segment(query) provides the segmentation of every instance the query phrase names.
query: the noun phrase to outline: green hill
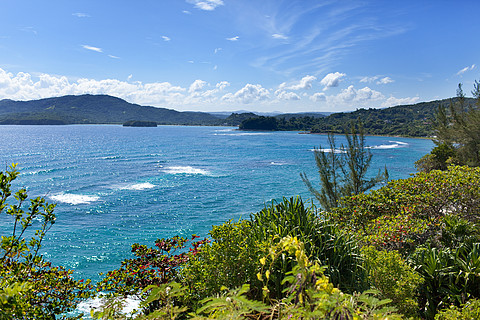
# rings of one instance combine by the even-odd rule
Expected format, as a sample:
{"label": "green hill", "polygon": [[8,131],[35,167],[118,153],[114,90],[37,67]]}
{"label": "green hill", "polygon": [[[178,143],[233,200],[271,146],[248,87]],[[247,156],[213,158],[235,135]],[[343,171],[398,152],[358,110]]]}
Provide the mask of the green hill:
{"label": "green hill", "polygon": [[198,125],[213,125],[219,123],[219,119],[211,114],[200,112],[181,112],[169,109],[144,106],[129,103],[119,98],[106,95],[82,95],[76,96],[71,95],[45,99],[26,101],[0,100],[0,124],[121,124],[131,120],[142,121],[153,121],[159,124]]}
{"label": "green hill", "polygon": [[[457,98],[448,99],[425,102],[409,105],[403,105],[382,109],[358,109],[353,112],[334,113],[324,117],[298,116],[300,117],[284,117],[281,115],[274,117],[260,117],[247,119],[240,124],[240,129],[251,130],[298,130],[309,131],[313,133],[325,133],[329,132],[344,133],[345,125],[352,121],[361,120],[365,129],[365,134],[372,135],[393,135],[419,137],[429,136],[432,135],[432,124],[439,106],[442,105],[448,106],[451,102],[456,102]],[[472,98],[466,98],[465,103],[467,106],[474,105],[476,100]]]}

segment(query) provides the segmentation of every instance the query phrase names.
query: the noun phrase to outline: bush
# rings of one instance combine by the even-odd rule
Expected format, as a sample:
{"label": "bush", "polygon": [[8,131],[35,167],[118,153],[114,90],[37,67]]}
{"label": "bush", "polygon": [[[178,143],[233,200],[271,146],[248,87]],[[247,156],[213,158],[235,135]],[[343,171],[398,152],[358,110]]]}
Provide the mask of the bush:
{"label": "bush", "polygon": [[472,299],[465,304],[460,307],[455,306],[451,306],[450,308],[442,310],[435,316],[435,320],[456,320],[460,319],[471,320],[480,319],[480,300],[476,299]]}
{"label": "bush", "polygon": [[[354,237],[342,231],[327,217],[319,216],[314,205],[306,207],[300,197],[288,199],[284,198],[283,202],[269,206],[251,216],[253,234],[258,243],[266,243],[265,247],[275,244],[284,237],[289,236],[296,237],[304,243],[306,253],[309,258],[317,261],[322,265],[326,266],[325,273],[330,279],[334,285],[347,292],[361,291],[365,289],[365,276],[362,266],[363,262],[358,243]],[[275,286],[275,291],[278,297],[282,296],[281,292],[284,288],[281,282],[287,269],[291,269],[287,261],[281,261],[277,266],[277,270],[272,274],[272,278],[276,279]]]}
{"label": "bush", "polygon": [[261,254],[259,246],[252,234],[251,222],[243,220],[238,222],[228,221],[221,225],[217,226],[213,226],[210,232],[210,242],[202,246],[198,254],[191,258],[181,271],[180,281],[188,287],[189,300],[194,304],[200,300],[209,296],[222,292],[222,286],[231,289],[239,287],[243,284],[251,284],[251,292],[248,294],[253,297],[257,297],[261,294],[258,288],[258,280],[256,280],[256,274],[259,269],[259,258]]}
{"label": "bush", "polygon": [[[0,213],[4,212],[13,220],[10,235],[1,235],[0,260],[0,319],[54,319],[58,315],[74,310],[80,299],[84,299],[90,296],[90,281],[76,281],[71,276],[73,272],[62,267],[54,267],[38,253],[47,232],[53,225],[56,217],[53,212],[55,205],[47,203],[44,198],[38,197],[34,199],[30,199],[28,209],[24,210],[28,197],[26,190],[22,188],[13,194],[17,204],[10,205],[6,204],[12,194],[12,183],[19,175],[15,163],[4,172],[0,172]],[[32,227],[38,230],[32,231]],[[62,319],[68,317],[64,315]]]}
{"label": "bush", "polygon": [[422,277],[411,267],[406,263],[398,252],[394,251],[379,251],[370,246],[362,248],[362,252],[365,257],[365,265],[368,275],[368,279],[372,287],[378,290],[383,298],[391,299],[393,304],[398,308],[398,311],[408,317],[414,317],[418,315],[418,305],[417,301],[418,295],[418,290],[423,281]]}
{"label": "bush", "polygon": [[473,298],[480,298],[480,243],[473,244],[462,244],[457,249],[420,248],[414,253],[410,259],[416,270],[421,274],[425,281],[420,291],[420,306],[425,317],[432,319],[439,310],[451,305],[460,305]]}
{"label": "bush", "polygon": [[332,215],[337,222],[345,228],[357,234],[364,243],[390,249],[401,249],[412,250],[417,245],[423,243],[440,231],[442,219],[447,215],[456,215],[471,222],[478,221],[480,209],[480,168],[475,168],[452,166],[446,171],[435,170],[428,173],[422,172],[409,179],[390,181],[388,185],[366,194],[342,198],[342,207],[334,210]]}

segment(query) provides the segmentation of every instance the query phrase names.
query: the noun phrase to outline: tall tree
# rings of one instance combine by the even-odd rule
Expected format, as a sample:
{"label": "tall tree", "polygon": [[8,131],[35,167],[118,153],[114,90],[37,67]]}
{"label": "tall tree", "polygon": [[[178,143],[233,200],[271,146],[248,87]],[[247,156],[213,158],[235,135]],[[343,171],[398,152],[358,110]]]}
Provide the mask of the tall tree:
{"label": "tall tree", "polygon": [[372,155],[365,141],[364,130],[361,122],[358,119],[356,124],[352,122],[349,128],[345,130],[346,134],[347,146],[342,145],[337,150],[334,135],[329,133],[328,140],[330,149],[325,149],[319,148],[314,150],[315,159],[321,182],[321,186],[320,190],[315,189],[305,173],[300,174],[302,179],[310,191],[320,203],[325,210],[329,210],[339,205],[342,197],[346,196],[359,194],[368,190],[380,182],[388,180],[388,172],[386,168],[384,172],[379,172],[374,178],[368,178],[367,174],[371,163]]}

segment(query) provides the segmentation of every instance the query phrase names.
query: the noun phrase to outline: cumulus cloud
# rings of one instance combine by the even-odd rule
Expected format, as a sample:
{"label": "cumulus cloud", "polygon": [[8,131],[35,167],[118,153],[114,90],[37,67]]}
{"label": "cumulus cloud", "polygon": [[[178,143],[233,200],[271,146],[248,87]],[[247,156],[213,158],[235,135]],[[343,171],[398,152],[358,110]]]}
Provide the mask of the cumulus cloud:
{"label": "cumulus cloud", "polygon": [[384,107],[390,107],[400,105],[405,105],[414,104],[418,102],[419,101],[419,97],[418,97],[396,98],[392,96],[391,96],[384,101],[381,106]]}
{"label": "cumulus cloud", "polygon": [[195,80],[190,86],[188,92],[189,90],[189,93],[199,92],[200,91],[204,88],[207,83],[205,81],[201,80]]}
{"label": "cumulus cloud", "polygon": [[378,84],[386,84],[394,82],[394,80],[389,77],[385,77],[376,82]]}
{"label": "cumulus cloud", "polygon": [[224,5],[224,2],[221,0],[187,0],[188,3],[194,4],[194,6],[198,9],[207,11],[211,11],[215,10],[218,6],[220,6]]}
{"label": "cumulus cloud", "polygon": [[276,34],[272,34],[272,37],[276,39],[281,39],[285,40],[289,38],[288,37],[282,34],[274,33]]}
{"label": "cumulus cloud", "polygon": [[171,40],[172,39],[167,36],[162,36],[162,39],[167,42]]}
{"label": "cumulus cloud", "polygon": [[277,90],[275,93],[278,99],[283,100],[288,100],[292,101],[296,100],[300,100],[300,96],[293,92],[281,91]]}
{"label": "cumulus cloud", "polygon": [[376,101],[383,99],[385,97],[381,93],[368,87],[365,87],[359,90],[355,89],[353,85],[351,85],[347,88],[342,90],[338,95],[330,97],[332,99],[336,102],[342,104],[355,102],[360,103]]}
{"label": "cumulus cloud", "polygon": [[339,83],[343,80],[341,79],[347,75],[344,73],[334,72],[336,73],[330,73],[325,76],[320,82],[324,87],[324,90],[328,90],[326,89],[333,87],[338,87]]}
{"label": "cumulus cloud", "polygon": [[101,53],[104,51],[100,48],[88,45],[82,45],[82,49],[83,48],[87,50],[93,51]]}
{"label": "cumulus cloud", "polygon": [[269,91],[261,86],[260,84],[252,85],[254,84],[247,84],[247,85],[233,94],[229,93],[223,96],[221,100],[232,102],[239,102],[247,104],[257,101],[265,100],[265,99],[269,98]]}
{"label": "cumulus cloud", "polygon": [[303,77],[299,82],[288,85],[285,82],[279,85],[279,90],[284,90],[282,89],[291,90],[297,90],[308,89],[312,88],[312,82],[318,79],[314,76],[306,75],[308,76]]}
{"label": "cumulus cloud", "polygon": [[226,40],[231,41],[238,41],[239,37],[240,36],[233,36],[235,37],[226,38]]}
{"label": "cumulus cloud", "polygon": [[474,64],[470,66],[468,66],[458,71],[457,74],[458,75],[460,76],[461,75],[468,71],[470,71],[476,68],[476,65]]}
{"label": "cumulus cloud", "polygon": [[218,90],[223,90],[227,87],[230,86],[230,83],[226,81],[222,81],[216,84],[216,88],[220,89]]}
{"label": "cumulus cloud", "polygon": [[325,93],[316,93],[311,96],[310,95],[310,100],[315,101],[313,102],[326,101],[326,97]]}

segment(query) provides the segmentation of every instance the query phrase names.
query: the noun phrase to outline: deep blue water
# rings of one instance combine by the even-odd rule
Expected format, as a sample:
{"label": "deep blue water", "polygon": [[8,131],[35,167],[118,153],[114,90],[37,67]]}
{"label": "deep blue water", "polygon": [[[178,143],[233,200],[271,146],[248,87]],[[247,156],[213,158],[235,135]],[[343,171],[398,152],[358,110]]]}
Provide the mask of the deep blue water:
{"label": "deep blue water", "polygon": [[[295,132],[243,132],[227,127],[198,127],[162,126],[155,128],[130,128],[108,125],[79,125],[75,126],[0,126],[0,160],[3,165],[16,162],[21,173],[15,185],[28,187],[29,196],[44,196],[51,202],[57,203],[56,209],[57,221],[47,235],[43,249],[44,256],[55,264],[74,269],[76,278],[98,278],[98,273],[117,268],[125,257],[130,257],[130,245],[137,242],[152,245],[155,239],[177,235],[189,236],[193,233],[205,237],[212,226],[230,219],[239,219],[263,208],[266,202],[296,195],[309,199],[310,195],[300,178],[299,173],[304,171],[314,183],[318,183],[312,148],[327,145],[326,136],[302,134]],[[372,175],[387,165],[391,179],[404,178],[415,172],[414,161],[430,151],[433,144],[430,140],[386,137],[367,137],[367,143],[373,148]],[[11,226],[3,213],[0,219],[0,229],[2,236]],[[339,144],[344,141],[343,137],[338,137]]]}

